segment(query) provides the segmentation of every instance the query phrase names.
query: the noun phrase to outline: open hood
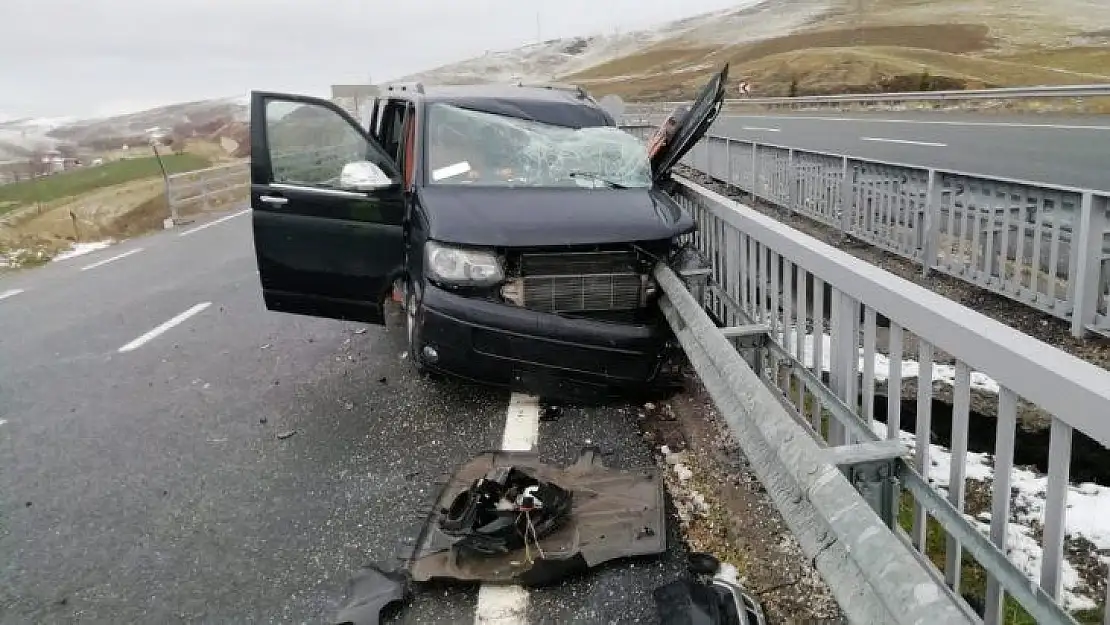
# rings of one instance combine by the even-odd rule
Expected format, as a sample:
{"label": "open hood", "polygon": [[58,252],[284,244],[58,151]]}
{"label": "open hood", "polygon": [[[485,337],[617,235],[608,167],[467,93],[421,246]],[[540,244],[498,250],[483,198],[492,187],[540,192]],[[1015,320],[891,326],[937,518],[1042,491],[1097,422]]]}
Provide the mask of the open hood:
{"label": "open hood", "polygon": [[666,177],[674,167],[705,134],[717,117],[723,104],[729,68],[727,63],[705,86],[690,108],[680,107],[666,119],[649,142],[649,150],[653,178],[657,182]]}

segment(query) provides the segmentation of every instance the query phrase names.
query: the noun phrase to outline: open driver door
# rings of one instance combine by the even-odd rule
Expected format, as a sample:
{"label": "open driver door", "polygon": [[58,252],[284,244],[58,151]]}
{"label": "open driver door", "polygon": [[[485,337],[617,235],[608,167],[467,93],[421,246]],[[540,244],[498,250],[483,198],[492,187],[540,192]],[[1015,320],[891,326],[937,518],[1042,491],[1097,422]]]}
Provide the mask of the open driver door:
{"label": "open driver door", "polygon": [[382,303],[403,267],[405,202],[402,177],[395,162],[349,113],[330,101],[306,96],[254,91],[251,100],[251,199],[254,246],[264,301],[268,310],[380,324],[384,323]]}

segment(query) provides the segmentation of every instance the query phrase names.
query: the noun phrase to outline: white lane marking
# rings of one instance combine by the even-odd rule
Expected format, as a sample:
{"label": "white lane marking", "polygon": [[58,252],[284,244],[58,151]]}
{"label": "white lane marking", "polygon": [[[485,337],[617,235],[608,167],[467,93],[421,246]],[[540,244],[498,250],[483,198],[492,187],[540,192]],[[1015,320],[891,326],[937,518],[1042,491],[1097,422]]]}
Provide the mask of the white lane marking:
{"label": "white lane marking", "polygon": [[772,115],[728,115],[725,117],[741,119],[808,120],[846,122],[932,125],[986,127],[1013,128],[1035,128],[1073,130],[1089,130],[1110,131],[1110,125],[1054,124],[1047,123],[1015,122],[966,121],[944,120],[887,119],[877,118],[847,118],[798,115],[794,116]]}
{"label": "white lane marking", "polygon": [[479,590],[477,610],[474,621],[476,625],[524,625],[528,624],[527,613],[529,596],[526,590],[520,586],[482,585]]}
{"label": "white lane marking", "polygon": [[88,265],[81,268],[80,271],[84,271],[99,267],[104,265],[140,252],[145,248],[137,248],[117,255]]}
{"label": "white lane marking", "polygon": [[[475,620],[475,625],[526,625],[529,600],[529,594],[523,587],[503,585],[481,585],[479,592]],[[538,443],[540,406],[538,397],[513,393],[510,398],[502,440],[501,449],[505,451],[527,451],[535,449]]]}
{"label": "white lane marking", "polygon": [[6,291],[0,292],[0,300],[2,300],[19,294],[24,292],[24,289],[10,289]]}
{"label": "white lane marking", "polygon": [[202,302],[181,313],[121,347],[118,351],[122,353],[134,350],[162,334],[172,328],[182,323],[191,317],[201,312],[210,306],[212,302]]}
{"label": "white lane marking", "polygon": [[914,145],[932,147],[947,147],[947,144],[943,143],[907,140],[875,137],[861,137],[861,140],[866,141],[890,143],[908,145]]}
{"label": "white lane marking", "polygon": [[780,132],[780,128],[759,127],[743,126],[741,130],[750,131],[773,132]]}
{"label": "white lane marking", "polygon": [[538,439],[540,405],[537,397],[517,393],[513,393],[510,398],[501,448],[505,451],[527,451],[535,449]]}
{"label": "white lane marking", "polygon": [[218,224],[248,213],[252,209],[248,208],[235,213],[212,221],[181,233],[177,236],[183,237],[216,225]]}
{"label": "white lane marking", "polygon": [[6,425],[9,422],[5,419],[0,419],[0,426]]}

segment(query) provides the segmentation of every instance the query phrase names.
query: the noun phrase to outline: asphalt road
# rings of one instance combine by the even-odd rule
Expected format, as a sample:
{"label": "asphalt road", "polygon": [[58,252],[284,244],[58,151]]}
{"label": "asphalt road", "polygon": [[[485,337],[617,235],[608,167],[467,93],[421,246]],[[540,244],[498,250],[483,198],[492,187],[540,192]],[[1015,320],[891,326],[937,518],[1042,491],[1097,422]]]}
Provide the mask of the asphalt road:
{"label": "asphalt road", "polygon": [[[479,451],[500,447],[506,423],[509,394],[461,383],[420,379],[409,373],[401,330],[267,312],[261,302],[250,234],[249,214],[236,213],[201,230],[162,232],[0,279],[0,593],[0,623],[325,623],[343,601],[348,576],[365,562],[388,560],[422,521],[441,475]],[[681,552],[673,538],[671,552],[661,558],[614,564],[558,587],[530,591],[526,623],[653,622],[651,590],[681,569]],[[650,464],[651,450],[639,439],[629,406],[570,410],[538,427],[538,450],[546,459],[568,463],[587,440],[600,445],[611,466]],[[473,623],[479,603],[477,587],[441,586],[423,589],[394,622]]]}
{"label": "asphalt road", "polygon": [[849,114],[830,112],[826,113],[778,113],[763,115],[722,115],[711,130],[720,135],[795,148],[850,155],[860,158],[1059,185],[1110,191],[1110,117],[1013,116],[986,114],[915,112],[896,112]]}

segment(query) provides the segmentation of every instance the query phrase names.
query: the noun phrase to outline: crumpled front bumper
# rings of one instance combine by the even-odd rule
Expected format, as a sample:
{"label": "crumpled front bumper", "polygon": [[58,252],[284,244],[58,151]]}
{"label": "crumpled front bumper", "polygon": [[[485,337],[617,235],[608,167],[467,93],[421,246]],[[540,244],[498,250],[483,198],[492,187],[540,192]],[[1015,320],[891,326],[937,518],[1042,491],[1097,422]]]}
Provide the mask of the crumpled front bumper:
{"label": "crumpled front bumper", "polygon": [[480,299],[464,297],[429,284],[423,294],[422,344],[435,350],[435,361],[424,360],[429,368],[473,380],[557,399],[584,399],[642,387],[654,380],[658,372],[670,332],[662,318],[650,325],[635,325],[585,319],[574,319]]}

